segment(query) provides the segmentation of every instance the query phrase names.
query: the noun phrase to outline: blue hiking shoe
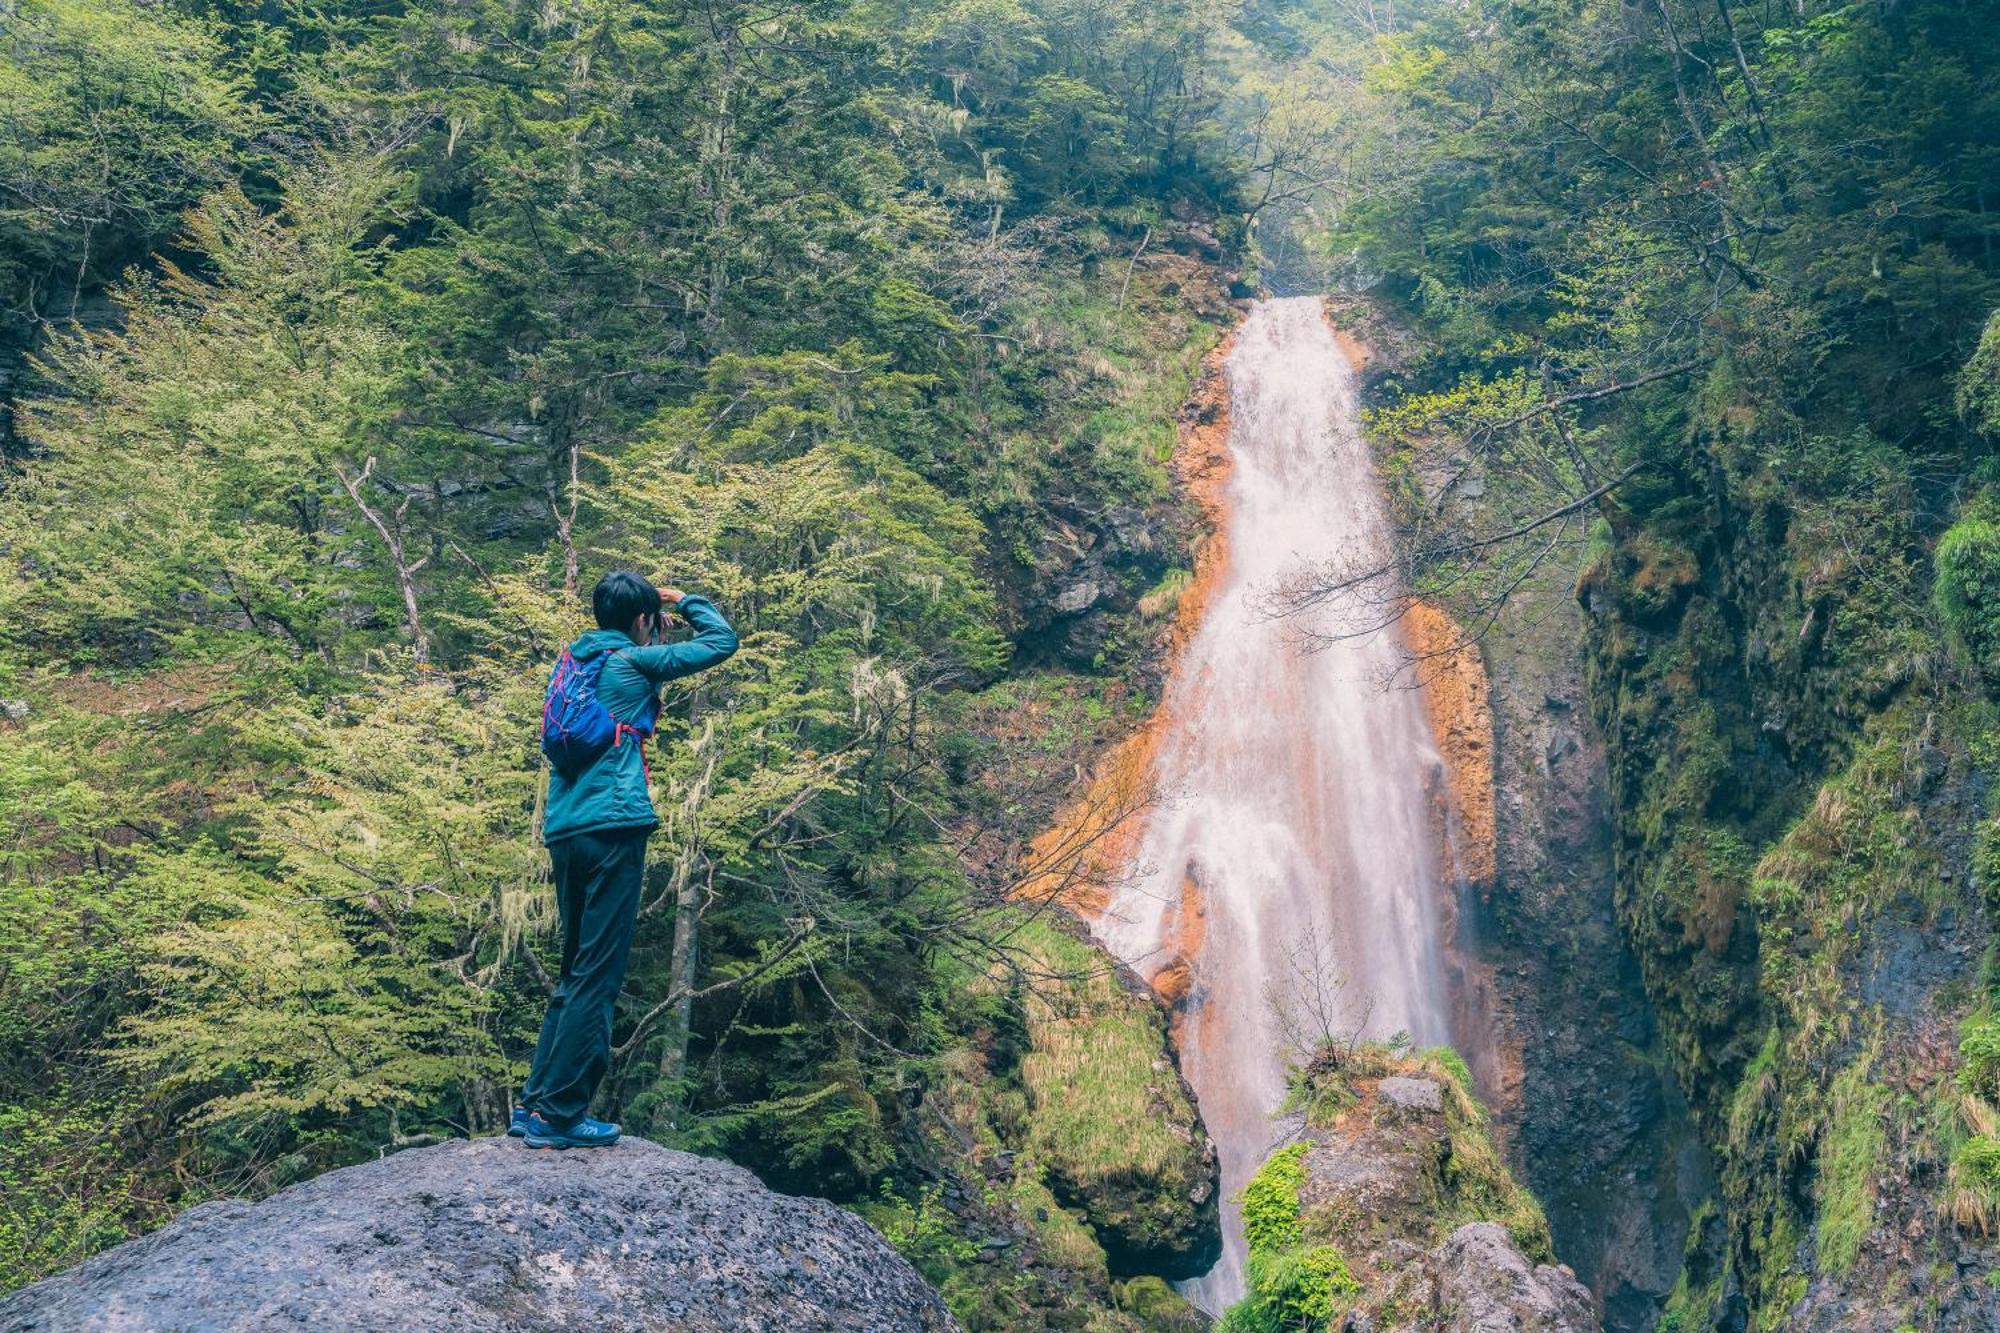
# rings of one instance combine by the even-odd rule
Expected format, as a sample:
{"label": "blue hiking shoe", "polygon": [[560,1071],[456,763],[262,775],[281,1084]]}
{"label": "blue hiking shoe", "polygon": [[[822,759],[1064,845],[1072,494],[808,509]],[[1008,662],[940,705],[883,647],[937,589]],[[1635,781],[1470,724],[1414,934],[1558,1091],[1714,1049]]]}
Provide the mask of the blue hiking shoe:
{"label": "blue hiking shoe", "polygon": [[587,1117],[567,1129],[558,1129],[537,1113],[530,1113],[523,1140],[526,1146],[532,1149],[552,1148],[560,1150],[583,1147],[606,1147],[617,1143],[621,1131],[618,1125]]}
{"label": "blue hiking shoe", "polygon": [[527,1134],[531,1114],[524,1106],[517,1106],[512,1109],[507,1135],[511,1137],[522,1137]]}

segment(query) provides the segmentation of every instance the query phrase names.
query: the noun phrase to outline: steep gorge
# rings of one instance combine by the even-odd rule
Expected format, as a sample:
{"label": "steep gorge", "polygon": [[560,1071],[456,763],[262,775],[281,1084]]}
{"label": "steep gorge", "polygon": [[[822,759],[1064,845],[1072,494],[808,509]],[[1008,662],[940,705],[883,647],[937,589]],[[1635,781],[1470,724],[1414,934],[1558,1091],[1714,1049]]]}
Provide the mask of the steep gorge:
{"label": "steep gorge", "polygon": [[[1217,353],[1182,434],[1181,481],[1212,526],[1166,636],[1170,674],[1158,710],[1097,764],[1095,785],[1051,838],[1100,833],[1101,872],[1072,903],[1170,1009],[1179,1052],[1222,1155],[1228,1252],[1189,1294],[1217,1312],[1242,1293],[1244,1248],[1236,1196],[1272,1149],[1298,1128],[1274,1114],[1286,1099],[1286,1060],[1307,1057],[1316,1034],[1449,1042],[1463,1055],[1507,1156],[1548,1208],[1558,1254],[1578,1266],[1610,1328],[1651,1328],[1678,1274],[1680,1236],[1709,1179],[1705,1155],[1688,1139],[1672,1082],[1662,1076],[1650,1007],[1613,918],[1606,770],[1581,677],[1579,612],[1565,580],[1543,577],[1523,593],[1524,613],[1473,645],[1443,607],[1417,602],[1397,625],[1363,639],[1314,644],[1266,611],[1268,593],[1314,555],[1383,539],[1374,457],[1354,415],[1382,368],[1368,345],[1395,343],[1376,310],[1345,300],[1296,299],[1264,303]],[[1336,715],[1325,732],[1296,719]]]}
{"label": "steep gorge", "polygon": [[[1203,1324],[1165,1280],[1261,1329],[1471,1318],[1463,1256],[1522,1278],[1515,1314],[1574,1318],[1572,1263],[1614,1331],[2000,1328],[2000,787],[2000,210],[2000,19],[1991,0],[1507,0],[827,1],[808,6],[354,2],[263,10],[192,0],[20,0],[0,28],[0,943],[0,1290],[46,1278],[214,1196],[256,1196],[409,1146],[499,1131],[559,963],[529,730],[552,649],[589,621],[589,580],[612,566],[716,594],[744,636],[735,662],[671,696],[652,768],[661,817],[601,1111],[634,1130],[850,1207],[890,1238],[972,1332],[1177,1333]],[[1340,617],[1274,618],[1271,594],[1299,569],[1383,557],[1420,603],[1376,637],[1314,644]],[[1274,290],[1360,293],[1259,304],[1232,345],[1229,301]],[[1095,755],[1103,778],[1039,840]]]}

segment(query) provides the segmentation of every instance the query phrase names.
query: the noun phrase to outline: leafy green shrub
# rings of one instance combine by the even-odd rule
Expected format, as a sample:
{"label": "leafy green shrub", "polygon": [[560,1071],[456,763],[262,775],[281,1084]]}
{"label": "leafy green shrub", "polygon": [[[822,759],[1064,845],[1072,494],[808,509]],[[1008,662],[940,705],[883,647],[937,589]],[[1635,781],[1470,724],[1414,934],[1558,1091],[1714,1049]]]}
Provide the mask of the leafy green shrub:
{"label": "leafy green shrub", "polygon": [[1299,1192],[1305,1180],[1304,1158],[1311,1145],[1301,1142],[1290,1145],[1272,1156],[1245,1187],[1242,1200],[1245,1234],[1252,1252],[1275,1251],[1296,1245],[1302,1240]]}
{"label": "leafy green shrub", "polygon": [[1334,1313],[1341,1297],[1358,1293],[1361,1289],[1336,1246],[1320,1245],[1271,1253],[1253,1253],[1249,1265],[1252,1300],[1276,1318],[1276,1327],[1295,1328],[1303,1322],[1324,1321]]}
{"label": "leafy green shrub", "polygon": [[1362,1291],[1339,1249],[1331,1244],[1305,1245],[1300,1216],[1300,1190],[1306,1180],[1305,1158],[1312,1145],[1300,1141],[1272,1155],[1244,1189],[1242,1199],[1244,1226],[1250,1249],[1246,1275],[1249,1289],[1244,1299],[1228,1311],[1220,1326],[1222,1333],[1284,1333],[1291,1330],[1322,1328],[1344,1305],[1344,1299]]}
{"label": "leafy green shrub", "polygon": [[1958,379],[1956,401],[1959,412],[1978,429],[1990,434],[2000,434],[2000,312],[1996,312],[1988,320],[1976,350],[1962,370]]}
{"label": "leafy green shrub", "polygon": [[1974,1136],[1965,1142],[1954,1157],[1953,1171],[1964,1183],[1977,1185],[2000,1191],[2000,1139],[1986,1136]]}
{"label": "leafy green shrub", "polygon": [[2000,1213],[2000,1140],[1988,1135],[1974,1135],[1961,1144],[1951,1163],[1944,1210],[1961,1229],[1978,1231],[1982,1235],[1990,1234]]}
{"label": "leafy green shrub", "polygon": [[1272,1251],[1252,1250],[1247,1267],[1248,1295],[1229,1311],[1221,1327],[1224,1333],[1288,1333],[1292,1330],[1320,1330],[1346,1308],[1346,1300],[1363,1290],[1338,1249],[1331,1244]]}
{"label": "leafy green shrub", "polygon": [[942,1188],[934,1185],[911,1200],[903,1198],[885,1180],[877,1201],[856,1209],[884,1238],[934,1285],[942,1284],[956,1266],[970,1262],[979,1248],[960,1232],[949,1208],[943,1203]]}
{"label": "leafy green shrub", "polygon": [[1965,1091],[1993,1099],[2000,1094],[2000,1021],[1989,1011],[1970,1016],[1960,1027],[1960,1082]]}
{"label": "leafy green shrub", "polygon": [[1982,519],[1967,519],[1952,526],[1938,543],[1935,559],[1934,602],[1951,636],[1972,663],[1989,676],[2000,672],[2000,524]]}

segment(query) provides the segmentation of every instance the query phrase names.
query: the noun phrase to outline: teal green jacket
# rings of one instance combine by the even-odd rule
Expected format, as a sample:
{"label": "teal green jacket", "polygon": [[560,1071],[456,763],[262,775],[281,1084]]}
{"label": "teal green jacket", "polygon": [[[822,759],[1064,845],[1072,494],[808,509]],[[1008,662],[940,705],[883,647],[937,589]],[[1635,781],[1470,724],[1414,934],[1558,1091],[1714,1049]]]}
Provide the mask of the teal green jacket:
{"label": "teal green jacket", "polygon": [[[606,652],[616,654],[604,666],[598,680],[598,698],[615,719],[633,721],[644,717],[662,684],[710,668],[731,656],[739,646],[736,634],[718,610],[704,597],[689,595],[680,601],[677,613],[695,628],[695,638],[685,642],[640,647],[623,631],[600,629],[584,634],[569,649],[578,661]],[[644,739],[627,738],[573,778],[551,770],[541,836],[545,844],[580,833],[656,827],[659,821],[651,801],[642,751]]]}

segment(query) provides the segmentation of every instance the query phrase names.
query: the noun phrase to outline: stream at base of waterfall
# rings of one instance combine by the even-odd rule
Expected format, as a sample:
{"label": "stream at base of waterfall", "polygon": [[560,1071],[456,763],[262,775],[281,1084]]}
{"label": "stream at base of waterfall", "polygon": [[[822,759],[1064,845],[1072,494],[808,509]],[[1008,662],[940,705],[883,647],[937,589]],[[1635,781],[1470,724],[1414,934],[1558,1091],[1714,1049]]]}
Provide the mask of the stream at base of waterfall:
{"label": "stream at base of waterfall", "polygon": [[1182,1286],[1193,1302],[1216,1314],[1243,1294],[1246,1250],[1235,1196],[1287,1132],[1274,1115],[1284,1098],[1286,1052],[1321,1030],[1407,1036],[1421,1045],[1448,1041],[1451,1009],[1441,961],[1439,853],[1428,779],[1439,763],[1420,695],[1409,684],[1401,638],[1395,628],[1315,646],[1302,643],[1298,624],[1269,617],[1266,597],[1303,567],[1364,560],[1385,550],[1390,530],[1373,462],[1358,427],[1357,376],[1314,296],[1261,301],[1242,326],[1228,360],[1230,474],[1223,506],[1227,558],[1205,618],[1186,644],[1168,682],[1152,780],[1157,793],[1133,858],[1092,927],[1106,946],[1147,978],[1184,960],[1188,986],[1179,1032],[1179,1059],[1221,1156],[1225,1250],[1212,1272]]}

